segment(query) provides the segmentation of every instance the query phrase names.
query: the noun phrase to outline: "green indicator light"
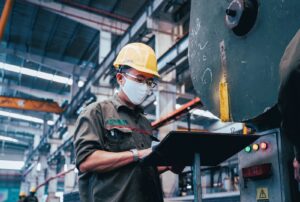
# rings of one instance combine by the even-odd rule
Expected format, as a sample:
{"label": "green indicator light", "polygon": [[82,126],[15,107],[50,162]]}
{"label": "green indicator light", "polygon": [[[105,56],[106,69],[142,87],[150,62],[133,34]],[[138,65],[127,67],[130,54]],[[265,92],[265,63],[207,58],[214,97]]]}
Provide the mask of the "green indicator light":
{"label": "green indicator light", "polygon": [[246,151],[244,152],[250,153],[251,152],[251,148],[252,147],[248,146],[244,149]]}

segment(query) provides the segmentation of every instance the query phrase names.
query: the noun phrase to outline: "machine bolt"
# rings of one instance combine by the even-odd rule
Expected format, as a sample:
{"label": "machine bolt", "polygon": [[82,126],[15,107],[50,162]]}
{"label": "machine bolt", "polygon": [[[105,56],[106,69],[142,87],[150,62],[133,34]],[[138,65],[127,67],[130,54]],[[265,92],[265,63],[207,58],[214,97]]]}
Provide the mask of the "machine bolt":
{"label": "machine bolt", "polygon": [[231,9],[226,9],[226,14],[232,17],[235,17],[236,15],[236,11]]}

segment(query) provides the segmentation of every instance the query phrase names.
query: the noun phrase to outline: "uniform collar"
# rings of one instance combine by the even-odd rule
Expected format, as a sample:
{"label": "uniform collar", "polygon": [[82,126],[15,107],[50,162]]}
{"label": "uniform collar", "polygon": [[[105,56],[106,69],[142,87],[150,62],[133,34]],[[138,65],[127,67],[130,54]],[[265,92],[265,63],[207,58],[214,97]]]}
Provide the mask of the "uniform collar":
{"label": "uniform collar", "polygon": [[117,110],[119,110],[123,108],[126,108],[133,111],[140,113],[144,113],[144,111],[142,107],[140,106],[136,106],[135,109],[133,109],[126,104],[123,100],[122,101],[116,92],[113,96],[112,102],[114,106],[115,106]]}

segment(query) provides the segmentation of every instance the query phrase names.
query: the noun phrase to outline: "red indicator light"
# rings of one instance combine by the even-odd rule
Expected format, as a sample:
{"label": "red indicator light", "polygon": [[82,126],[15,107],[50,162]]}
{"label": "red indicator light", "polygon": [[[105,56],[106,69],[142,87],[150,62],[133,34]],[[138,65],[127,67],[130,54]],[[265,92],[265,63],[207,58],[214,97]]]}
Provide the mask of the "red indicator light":
{"label": "red indicator light", "polygon": [[268,144],[266,142],[262,142],[260,143],[260,147],[262,150],[266,150],[268,148]]}

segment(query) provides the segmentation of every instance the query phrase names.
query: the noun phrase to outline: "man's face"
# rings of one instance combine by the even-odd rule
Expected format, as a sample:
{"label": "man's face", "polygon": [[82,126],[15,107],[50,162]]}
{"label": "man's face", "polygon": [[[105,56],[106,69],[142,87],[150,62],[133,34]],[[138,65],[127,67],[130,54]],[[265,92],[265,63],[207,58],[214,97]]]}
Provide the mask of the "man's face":
{"label": "man's face", "polygon": [[[121,73],[117,73],[116,77],[117,79],[118,84],[121,86],[121,90],[119,94],[120,98],[124,100],[125,102],[130,103],[134,105],[140,105],[146,97],[150,92],[153,87],[155,87],[155,83],[153,82],[154,78],[155,77],[151,74],[141,72],[132,68],[128,68],[130,69],[127,69]],[[126,83],[128,82],[129,87],[126,88]],[[125,87],[127,90],[124,91]]]}

